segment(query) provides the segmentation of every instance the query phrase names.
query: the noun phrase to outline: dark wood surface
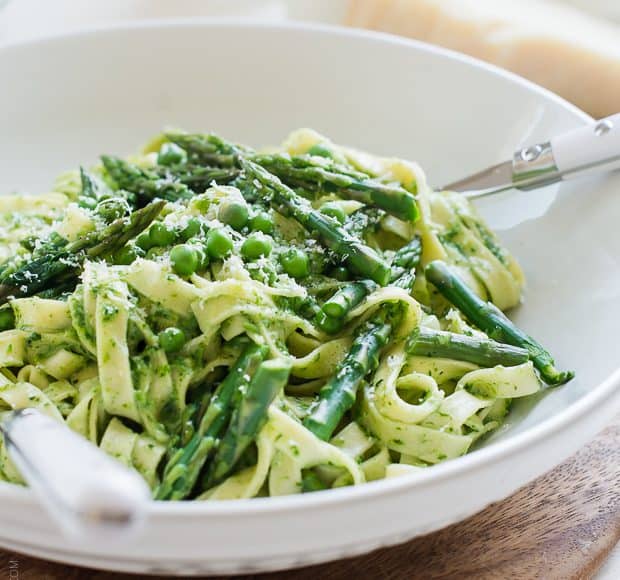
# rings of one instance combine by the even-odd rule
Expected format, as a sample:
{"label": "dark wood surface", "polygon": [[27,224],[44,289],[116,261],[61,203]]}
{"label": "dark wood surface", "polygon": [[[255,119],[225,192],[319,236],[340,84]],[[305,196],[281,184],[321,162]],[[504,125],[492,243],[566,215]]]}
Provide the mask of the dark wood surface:
{"label": "dark wood surface", "polygon": [[[385,549],[357,558],[291,571],[260,575],[261,580],[373,579],[398,580],[469,579],[564,580],[592,578],[620,537],[620,417],[586,447],[552,472],[538,479],[509,498],[460,523],[397,547]],[[52,563],[14,553],[0,551],[0,577],[15,580],[129,580],[140,576],[97,571]],[[246,580],[257,576],[244,576]]]}

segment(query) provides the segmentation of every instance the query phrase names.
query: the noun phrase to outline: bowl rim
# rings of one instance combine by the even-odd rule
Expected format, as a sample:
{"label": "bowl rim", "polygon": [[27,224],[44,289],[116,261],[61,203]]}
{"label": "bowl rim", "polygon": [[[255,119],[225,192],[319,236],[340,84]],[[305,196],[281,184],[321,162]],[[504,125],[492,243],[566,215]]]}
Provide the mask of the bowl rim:
{"label": "bowl rim", "polygon": [[[151,501],[148,511],[151,516],[211,516],[256,515],[286,511],[296,511],[341,504],[348,504],[374,498],[378,496],[407,492],[467,473],[514,455],[539,441],[563,430],[580,416],[610,398],[620,385],[620,365],[612,373],[567,408],[523,432],[445,463],[441,463],[426,471],[313,494],[296,495],[267,498],[252,498],[218,502],[198,501],[174,502]],[[333,36],[359,41],[400,46],[404,49],[435,55],[458,62],[469,67],[480,69],[528,90],[572,114],[576,122],[584,124],[593,121],[592,117],[558,95],[514,73],[464,54],[424,42],[386,33],[318,23],[292,21],[274,22],[252,19],[200,17],[195,18],[152,19],[111,23],[68,32],[54,32],[35,38],[0,42],[0,58],[7,52],[35,47],[40,49],[69,40],[81,40],[120,32],[168,29],[257,29],[284,32],[293,30],[323,36]],[[11,500],[23,503],[35,502],[35,495],[28,488],[0,481],[0,502]]]}

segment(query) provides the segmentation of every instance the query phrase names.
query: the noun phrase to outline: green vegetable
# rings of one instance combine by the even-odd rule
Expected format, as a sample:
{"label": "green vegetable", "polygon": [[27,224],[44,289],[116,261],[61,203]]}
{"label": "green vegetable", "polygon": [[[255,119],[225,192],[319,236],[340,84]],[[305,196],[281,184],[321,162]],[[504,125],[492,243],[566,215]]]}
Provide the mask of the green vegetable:
{"label": "green vegetable", "polygon": [[[325,302],[315,320],[317,326],[326,332],[334,334],[340,331],[344,324],[344,320],[352,310],[364,300],[366,296],[376,290],[377,286],[369,280],[352,283],[342,288]],[[391,276],[392,284],[411,291],[415,277],[412,272],[418,264],[421,257],[421,241],[419,237],[415,237],[412,241],[399,250],[393,258]]]}
{"label": "green vegetable", "polygon": [[187,154],[183,149],[174,143],[164,142],[161,147],[157,157],[157,163],[166,166],[172,166],[178,164],[187,162]]}
{"label": "green vegetable", "polygon": [[136,239],[136,245],[143,250],[147,251],[153,247],[153,243],[149,232],[142,232]]}
{"label": "green vegetable", "polygon": [[546,383],[552,385],[558,385],[569,381],[575,374],[571,371],[560,371],[556,369],[554,361],[550,354],[541,345],[518,328],[493,304],[482,300],[442,261],[437,260],[430,263],[425,270],[426,277],[446,299],[462,312],[468,320],[482,330],[492,339],[526,349],[529,353],[530,358]]}
{"label": "green vegetable", "polygon": [[166,136],[169,140],[182,148],[187,152],[189,160],[193,163],[204,165],[222,167],[231,167],[235,165],[235,157],[230,147],[223,145],[222,140],[214,135],[171,133],[167,133]]}
{"label": "green vegetable", "polygon": [[392,262],[392,281],[394,281],[406,273],[409,273],[417,267],[420,261],[422,254],[422,244],[420,236],[415,236],[411,241],[397,251],[394,256]]}
{"label": "green vegetable", "polygon": [[354,199],[366,204],[375,206],[405,221],[416,221],[419,215],[414,195],[399,186],[383,183],[351,168],[326,160],[320,162],[311,156],[290,156],[283,154],[255,155],[252,159],[290,186],[315,191],[332,191],[341,197]]}
{"label": "green vegetable", "polygon": [[162,482],[156,493],[156,498],[177,500],[182,499],[190,494],[209,455],[229,421],[232,413],[235,396],[240,394],[241,390],[247,388],[250,379],[268,352],[268,348],[251,343],[246,345],[241,355],[231,367],[227,376],[219,385],[213,395],[196,431],[186,446],[175,451],[165,466]]}
{"label": "green vegetable", "polygon": [[371,281],[359,281],[348,285],[337,292],[328,300],[324,304],[322,308],[323,312],[329,316],[337,318],[343,318],[356,306],[361,303],[363,299],[377,288],[377,285]]}
{"label": "green vegetable", "polygon": [[272,234],[274,227],[273,222],[273,218],[269,214],[265,212],[257,212],[250,220],[250,229],[253,231],[258,231],[262,232],[266,234]]}
{"label": "green vegetable", "polygon": [[115,264],[122,265],[128,265],[132,263],[137,259],[139,255],[139,251],[133,246],[127,245],[118,250],[114,254],[113,260]]}
{"label": "green vegetable", "polygon": [[245,259],[254,260],[264,256],[268,256],[272,250],[272,244],[270,238],[260,233],[253,233],[244,241],[241,247],[241,254]]}
{"label": "green vegetable", "polygon": [[324,311],[320,310],[315,314],[314,322],[320,329],[329,334],[336,334],[341,331],[344,326],[345,320],[341,317],[337,318],[327,315]]}
{"label": "green vegetable", "polygon": [[247,224],[249,215],[247,204],[243,202],[231,201],[225,201],[218,207],[218,219],[222,222],[230,226],[236,230],[241,230]]}
{"label": "green vegetable", "polygon": [[186,224],[182,229],[179,234],[182,241],[187,241],[197,235],[201,232],[201,221],[193,217],[188,220]]}
{"label": "green vegetable", "polygon": [[339,204],[333,203],[327,203],[320,207],[320,212],[333,218],[337,220],[340,224],[344,224],[346,220],[347,215]]}
{"label": "green vegetable", "polygon": [[206,242],[206,247],[209,257],[214,260],[224,259],[233,249],[233,241],[224,229],[215,228],[210,230],[207,235]]}
{"label": "green vegetable", "polygon": [[319,400],[311,412],[304,420],[304,425],[318,437],[324,440],[329,440],[346,412],[353,406],[360,386],[366,375],[376,369],[378,365],[380,352],[387,343],[390,337],[393,324],[388,313],[387,309],[382,308],[379,313],[372,317],[360,327],[349,351],[338,367],[336,372],[321,390],[319,394]]}
{"label": "green vegetable", "polygon": [[307,254],[303,250],[296,248],[291,248],[280,255],[280,261],[285,272],[292,277],[297,278],[303,278],[309,275],[309,260]]}
{"label": "green vegetable", "polygon": [[304,298],[293,298],[286,301],[286,302],[292,309],[295,312],[306,319],[311,320],[315,318],[320,309],[316,300],[313,296],[309,295]]}
{"label": "green vegetable", "polygon": [[222,168],[205,166],[187,163],[171,167],[163,166],[157,166],[149,169],[151,177],[155,177],[163,181],[173,181],[178,184],[186,187],[193,192],[202,193],[210,187],[213,182],[224,185],[236,179],[239,175],[239,170],[235,168]]}
{"label": "green vegetable", "polygon": [[170,178],[163,178],[154,171],[144,169],[118,158],[104,155],[101,159],[107,175],[114,181],[118,188],[134,193],[144,202],[157,198],[173,201],[192,198],[194,194],[188,186],[178,180]]}
{"label": "green vegetable", "polygon": [[179,351],[184,345],[186,341],[185,333],[181,329],[174,327],[168,327],[159,333],[158,338],[159,340],[159,344],[164,351],[170,353]]}
{"label": "green vegetable", "polygon": [[176,235],[174,231],[161,222],[156,222],[150,227],[149,234],[151,242],[151,246],[165,247],[170,245],[175,242]]}
{"label": "green vegetable", "polygon": [[128,213],[129,213],[131,208],[126,200],[122,198],[108,198],[99,202],[94,209],[95,213],[105,220],[108,223],[121,218]]}
{"label": "green vegetable", "polygon": [[262,362],[252,378],[242,399],[239,406],[235,409],[227,430],[219,446],[210,471],[206,478],[206,488],[225,478],[232,470],[244,451],[253,440],[267,420],[268,407],[283,389],[287,383],[292,363],[283,359],[273,359]]}
{"label": "green vegetable", "polygon": [[529,360],[529,352],[525,349],[501,343],[488,339],[419,327],[410,337],[407,344],[407,353],[414,355],[459,360],[469,362],[486,367],[490,367],[498,365],[511,366],[522,364]]}
{"label": "green vegetable", "polygon": [[195,249],[188,245],[182,244],[174,247],[170,253],[170,261],[174,272],[182,276],[188,276],[192,274],[197,270],[200,263],[199,257]]}
{"label": "green vegetable", "polygon": [[350,280],[351,276],[350,272],[346,267],[342,266],[338,266],[333,268],[329,271],[329,276],[339,281],[346,281]]}
{"label": "green vegetable", "polygon": [[166,203],[162,201],[156,201],[109,225],[88,233],[74,241],[65,244],[27,263],[13,271],[6,268],[0,276],[0,303],[5,303],[9,296],[31,296],[44,290],[58,286],[68,286],[76,284],[84,262],[87,259],[112,257],[115,252],[150,225],[160,212]]}
{"label": "green vegetable", "polygon": [[[78,198],[78,202],[79,206],[94,210],[100,202],[115,196],[109,187],[93,174],[81,167],[80,172],[81,192]],[[126,192],[122,192],[114,198],[115,200],[127,203]]]}

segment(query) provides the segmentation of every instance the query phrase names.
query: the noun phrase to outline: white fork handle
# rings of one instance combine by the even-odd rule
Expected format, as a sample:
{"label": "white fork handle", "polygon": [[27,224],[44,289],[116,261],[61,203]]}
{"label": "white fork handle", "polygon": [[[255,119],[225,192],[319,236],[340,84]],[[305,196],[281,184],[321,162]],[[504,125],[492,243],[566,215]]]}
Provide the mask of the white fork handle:
{"label": "white fork handle", "polygon": [[620,168],[620,113],[619,113],[555,137],[550,140],[551,147],[556,166],[560,174],[564,175],[587,169],[592,167],[610,164],[606,169]]}
{"label": "white fork handle", "polygon": [[2,431],[11,458],[22,475],[47,510],[57,521],[65,533],[100,540],[113,540],[125,537],[127,532],[134,532],[143,521],[151,492],[142,477],[105,453],[61,423],[33,409],[24,409],[9,414],[2,422]]}

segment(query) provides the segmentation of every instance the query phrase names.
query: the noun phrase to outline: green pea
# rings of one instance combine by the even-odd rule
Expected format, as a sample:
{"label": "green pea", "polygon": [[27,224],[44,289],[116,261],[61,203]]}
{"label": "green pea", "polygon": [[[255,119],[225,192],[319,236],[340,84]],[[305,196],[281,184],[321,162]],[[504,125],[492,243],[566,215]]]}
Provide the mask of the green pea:
{"label": "green pea", "polygon": [[185,150],[173,143],[165,142],[161,147],[157,157],[157,163],[161,165],[168,166],[174,165],[186,162],[187,156]]}
{"label": "green pea", "polygon": [[216,260],[226,257],[233,249],[233,241],[224,229],[216,228],[217,229],[212,229],[208,232],[206,242],[206,247],[209,257]]}
{"label": "green pea", "polygon": [[136,245],[142,249],[142,250],[146,251],[153,247],[153,244],[149,232],[143,232],[137,236],[136,241]]}
{"label": "green pea", "polygon": [[337,220],[340,224],[344,224],[346,220],[347,216],[343,209],[338,204],[329,202],[320,207],[320,212],[333,218]]}
{"label": "green pea", "polygon": [[218,219],[222,222],[230,226],[236,230],[240,230],[248,223],[248,208],[246,202],[236,201],[223,201],[218,208]]}
{"label": "green pea", "polygon": [[250,229],[253,231],[259,231],[266,234],[269,234],[273,232],[274,228],[273,220],[269,213],[265,212],[258,212],[251,218],[250,223]]}
{"label": "green pea", "polygon": [[174,231],[161,222],[155,222],[150,228],[149,233],[152,245],[163,247],[170,245],[175,241],[176,236]]}
{"label": "green pea", "polygon": [[14,313],[12,308],[11,307],[0,309],[0,330],[4,331],[5,330],[11,329],[15,327],[15,318]]}
{"label": "green pea", "polygon": [[118,265],[128,265],[132,263],[138,256],[138,251],[135,246],[126,245],[115,252],[114,257],[114,263]]}
{"label": "green pea", "polygon": [[194,273],[197,269],[199,265],[199,257],[196,251],[191,246],[184,244],[173,247],[170,253],[170,260],[173,270],[178,274],[182,276],[188,276]]}
{"label": "green pea", "polygon": [[174,327],[169,327],[160,332],[158,336],[159,340],[159,344],[162,349],[167,352],[175,352],[181,349],[185,343],[186,339],[185,334],[181,329]]}
{"label": "green pea", "polygon": [[246,238],[241,247],[241,256],[249,260],[253,260],[263,256],[267,256],[271,253],[272,247],[271,239],[260,233],[254,233]]}
{"label": "green pea", "polygon": [[188,220],[186,224],[183,228],[180,233],[180,238],[184,241],[188,240],[200,233],[201,229],[201,221],[193,217]]}
{"label": "green pea", "polygon": [[295,248],[291,248],[280,256],[280,261],[285,272],[289,275],[295,278],[303,278],[309,274],[309,260],[307,254],[303,250]]}
{"label": "green pea", "polygon": [[350,278],[350,274],[347,268],[342,266],[338,266],[331,269],[329,273],[329,276],[337,280],[342,281],[348,281]]}

